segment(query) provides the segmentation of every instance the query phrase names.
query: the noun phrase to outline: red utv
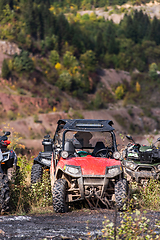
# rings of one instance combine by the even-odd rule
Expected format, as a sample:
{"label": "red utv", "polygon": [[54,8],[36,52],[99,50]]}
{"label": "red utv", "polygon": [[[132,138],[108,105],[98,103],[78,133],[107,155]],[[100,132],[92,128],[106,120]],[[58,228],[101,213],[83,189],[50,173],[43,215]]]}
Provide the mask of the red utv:
{"label": "red utv", "polygon": [[53,141],[53,156],[52,156],[50,172],[53,200],[53,207],[56,212],[67,212],[69,203],[82,200],[86,200],[90,206],[98,207],[103,205],[104,207],[111,208],[115,202],[119,209],[122,208],[126,200],[128,188],[127,181],[124,177],[124,175],[120,159],[120,154],[117,150],[116,138],[114,133],[113,122],[109,120],[96,120],[80,119],[72,120],[64,119],[58,121],[58,124]]}

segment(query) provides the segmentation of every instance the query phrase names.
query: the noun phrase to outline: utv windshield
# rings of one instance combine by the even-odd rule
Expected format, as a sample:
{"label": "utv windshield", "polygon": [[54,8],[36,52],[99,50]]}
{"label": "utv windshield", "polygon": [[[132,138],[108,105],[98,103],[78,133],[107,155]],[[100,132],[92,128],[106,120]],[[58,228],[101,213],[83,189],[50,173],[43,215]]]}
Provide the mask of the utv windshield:
{"label": "utv windshield", "polygon": [[112,148],[113,144],[113,140],[111,132],[79,132],[65,131],[63,135],[63,149],[64,147],[66,142],[70,141],[71,142],[72,142],[75,149],[87,149],[92,151],[95,147],[97,143],[105,148],[107,147]]}

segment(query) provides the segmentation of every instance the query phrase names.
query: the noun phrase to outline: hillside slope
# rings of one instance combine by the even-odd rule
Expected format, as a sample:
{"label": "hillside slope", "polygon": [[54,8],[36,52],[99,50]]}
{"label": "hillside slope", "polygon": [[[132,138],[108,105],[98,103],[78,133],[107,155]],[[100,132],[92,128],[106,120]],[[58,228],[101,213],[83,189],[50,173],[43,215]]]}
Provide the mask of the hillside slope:
{"label": "hillside slope", "polygon": [[[24,72],[20,73],[15,72],[13,67],[13,74],[6,80],[0,78],[0,128],[5,129],[6,125],[9,130],[18,132],[24,144],[29,148],[42,148],[41,143],[43,137],[47,132],[53,136],[58,118],[79,118],[102,119],[109,119],[113,120],[119,142],[122,136],[129,133],[135,135],[149,134],[156,138],[160,128],[160,110],[159,105],[160,101],[159,88],[159,78],[156,82],[154,78],[152,83],[148,77],[148,68],[145,72],[131,75],[129,72],[120,70],[110,69],[98,69],[96,73],[91,71],[92,75],[88,70],[88,82],[82,82],[85,89],[85,84],[89,82],[91,90],[85,91],[79,94],[80,87],[74,91],[70,92],[65,89],[57,87],[56,82],[58,78],[58,71],[64,69],[64,76],[71,76],[73,69],[64,68],[63,64],[64,60],[60,55],[59,70],[55,69],[48,61],[49,52],[45,53],[30,53],[30,57],[35,65],[34,71],[29,73]],[[80,15],[94,13],[98,16],[103,16],[107,19],[112,19],[114,23],[119,23],[125,13],[129,13],[133,9],[141,10],[149,15],[152,20],[155,16],[160,20],[160,3],[155,2],[139,6],[122,5],[115,8],[109,7],[107,12],[102,9],[94,9],[91,11],[80,11]],[[0,72],[4,58],[11,59],[15,53],[19,53],[20,49],[15,44],[11,44],[6,41],[0,41]],[[150,52],[153,52],[151,47],[149,52],[147,52],[146,59],[148,56],[148,65],[157,58],[157,66],[159,61],[159,56],[158,48],[153,48],[155,55],[150,57]],[[117,86],[122,87],[124,94],[118,98],[115,93]],[[65,52],[73,48],[65,43],[62,50]],[[84,76],[85,70],[82,75],[76,75],[74,84],[79,81],[79,77]],[[130,48],[130,39],[128,39],[125,51]],[[81,72],[83,64],[75,68]],[[127,62],[130,57],[131,52],[128,52],[128,56],[124,55],[124,59],[128,57]],[[134,46],[140,56],[138,48],[138,44]],[[140,58],[135,58],[135,62],[140,60]],[[75,56],[69,55],[71,57],[75,60]],[[106,54],[106,59],[111,56]],[[142,140],[148,138],[145,135]],[[146,46],[151,43],[145,42]],[[112,94],[112,101],[109,101]],[[36,51],[40,51],[37,46]],[[78,54],[74,48],[75,54]],[[139,65],[144,62],[140,61]],[[16,63],[13,60],[12,64]],[[11,63],[7,60],[9,65]],[[103,99],[105,102],[103,105]]]}
{"label": "hillside slope", "polygon": [[[159,120],[160,112],[160,108],[151,108],[152,114],[150,117],[146,116],[145,113],[141,107],[135,106],[129,103],[127,106],[123,106],[123,101],[119,101],[114,104],[108,104],[108,109],[96,110],[93,111],[89,110],[85,110],[79,107],[77,111],[77,106],[81,104],[76,99],[66,96],[66,100],[69,104],[69,111],[65,112],[55,108],[55,111],[50,110],[48,113],[39,113],[40,109],[44,112],[49,106],[46,98],[35,98],[27,96],[20,96],[13,94],[1,93],[0,96],[0,110],[9,113],[11,110],[14,114],[15,111],[20,113],[21,117],[19,117],[15,120],[7,120],[7,117],[4,122],[2,112],[1,119],[0,128],[4,129],[9,123],[9,130],[18,132],[20,137],[22,138],[21,142],[29,149],[42,149],[41,141],[44,135],[49,133],[53,137],[58,119],[65,118],[77,118],[81,117],[91,119],[109,119],[113,120],[116,133],[119,143],[123,144],[122,137],[129,133],[136,135],[144,135],[147,131],[151,136],[152,134],[156,140],[158,132],[158,128],[157,117]],[[110,88],[111,84],[121,83],[125,79],[130,82],[130,76],[128,72],[121,71],[117,71],[113,69],[104,69],[99,76],[100,82]],[[140,137],[141,141],[146,142],[148,137],[144,136]],[[27,114],[25,118],[22,118],[23,114]],[[6,90],[11,88],[6,86]],[[26,117],[28,112],[30,116]],[[76,101],[76,107],[74,104]]]}

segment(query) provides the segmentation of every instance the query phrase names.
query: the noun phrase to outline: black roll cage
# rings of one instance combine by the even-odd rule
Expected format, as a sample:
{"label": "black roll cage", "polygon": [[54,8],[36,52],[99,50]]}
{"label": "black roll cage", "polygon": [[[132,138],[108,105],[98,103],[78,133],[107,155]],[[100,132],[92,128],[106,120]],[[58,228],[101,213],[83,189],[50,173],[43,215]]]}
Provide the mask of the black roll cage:
{"label": "black roll cage", "polygon": [[65,137],[66,132],[71,131],[75,131],[80,132],[78,131],[85,132],[110,132],[112,136],[112,140],[114,149],[114,151],[117,151],[116,137],[114,131],[113,133],[114,128],[112,127],[113,123],[111,120],[103,120],[85,119],[61,119],[56,123],[58,124],[53,140],[54,143],[56,139],[57,133],[62,129],[66,130],[63,132],[62,143],[62,149],[64,149]]}

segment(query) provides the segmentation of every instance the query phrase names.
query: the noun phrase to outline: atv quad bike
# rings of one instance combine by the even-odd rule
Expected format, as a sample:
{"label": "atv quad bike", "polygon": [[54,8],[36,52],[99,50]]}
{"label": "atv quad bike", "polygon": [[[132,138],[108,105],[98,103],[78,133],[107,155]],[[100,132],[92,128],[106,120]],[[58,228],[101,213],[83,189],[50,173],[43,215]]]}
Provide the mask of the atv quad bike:
{"label": "atv quad bike", "polygon": [[58,121],[58,124],[53,141],[54,145],[50,171],[51,182],[53,201],[53,207],[56,212],[66,212],[68,209],[69,203],[73,203],[82,200],[86,200],[91,207],[104,207],[111,208],[115,201],[119,209],[122,208],[126,200],[128,188],[127,181],[124,177],[120,159],[120,154],[117,150],[116,138],[114,133],[113,122],[109,120],[91,120],[83,119],[71,120],[63,119]]}
{"label": "atv quad bike", "polygon": [[34,159],[34,162],[31,171],[31,184],[37,183],[38,182],[42,180],[42,175],[44,170],[45,170],[49,171],[51,163],[52,152],[53,148],[53,139],[51,139],[49,134],[45,136],[42,142],[43,147],[44,145],[44,150],[43,152],[39,152],[38,156]]}
{"label": "atv quad bike", "polygon": [[155,143],[160,141],[159,137],[156,142],[152,145],[151,146],[141,145],[139,143],[135,143],[135,142],[131,136],[126,136],[131,142],[127,145],[126,149],[123,151],[122,156],[123,160],[122,163],[124,167],[125,171],[129,177],[142,185],[143,185],[151,178],[156,179],[160,179],[160,148],[155,146]]}
{"label": "atv quad bike", "polygon": [[15,171],[16,173],[17,163],[17,158],[16,153],[12,150],[8,150],[7,147],[10,143],[7,136],[10,135],[10,132],[4,132],[6,133],[2,136],[0,136],[0,213],[2,213],[8,210],[9,208],[9,198],[10,200],[9,191],[9,179],[11,182],[13,174]]}

